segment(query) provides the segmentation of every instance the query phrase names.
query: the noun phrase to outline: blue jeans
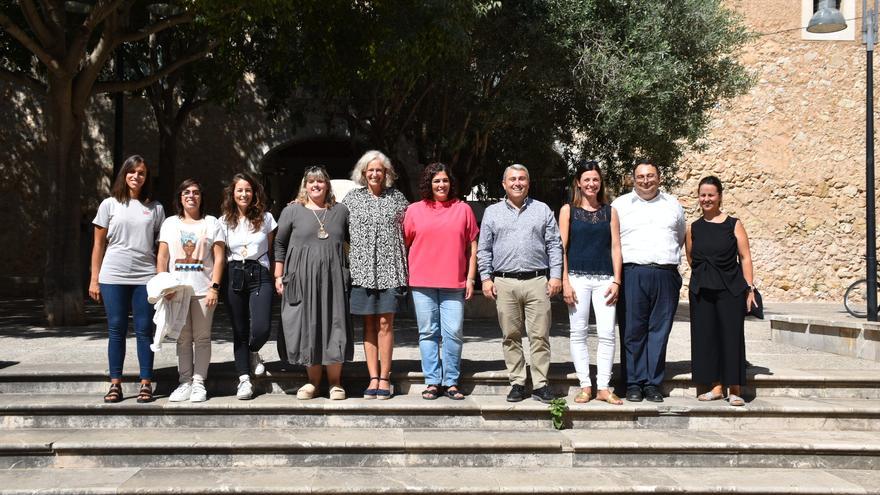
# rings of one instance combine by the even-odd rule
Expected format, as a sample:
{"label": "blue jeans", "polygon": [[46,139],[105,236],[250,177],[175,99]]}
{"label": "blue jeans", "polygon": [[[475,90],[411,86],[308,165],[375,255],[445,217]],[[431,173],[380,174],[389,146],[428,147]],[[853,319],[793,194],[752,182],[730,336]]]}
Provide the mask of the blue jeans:
{"label": "blue jeans", "polygon": [[[415,312],[419,329],[419,345],[423,372],[426,385],[437,384],[447,386],[458,385],[462,347],[464,307],[464,289],[446,289],[413,287],[412,291]],[[443,341],[442,348],[442,369],[440,352],[441,336]]]}
{"label": "blue jeans", "polygon": [[126,338],[128,330],[128,316],[131,311],[137,342],[137,351],[140,370],[140,379],[152,380],[154,354],[150,347],[154,327],[152,319],[154,312],[153,306],[148,302],[147,297],[146,285],[99,284],[101,296],[106,312],[109,332],[108,355],[110,375],[110,379],[121,379],[126,349]]}

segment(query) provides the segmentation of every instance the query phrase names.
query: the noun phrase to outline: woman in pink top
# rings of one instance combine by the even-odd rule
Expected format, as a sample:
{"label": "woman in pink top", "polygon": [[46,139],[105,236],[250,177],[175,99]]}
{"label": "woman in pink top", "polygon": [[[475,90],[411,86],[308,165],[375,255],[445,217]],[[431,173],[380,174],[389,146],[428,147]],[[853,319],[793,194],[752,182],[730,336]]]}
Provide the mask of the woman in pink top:
{"label": "woman in pink top", "polygon": [[[449,399],[460,400],[465,398],[458,387],[462,346],[462,329],[464,313],[464,302],[472,297],[475,283],[478,224],[470,206],[456,198],[455,181],[450,169],[442,163],[433,163],[425,168],[420,183],[421,201],[412,204],[408,207],[404,221],[405,242],[408,248],[409,278],[420,335],[419,344],[426,389],[421,394],[425,400],[434,400],[444,392]],[[441,361],[440,350],[441,336],[443,353]]]}

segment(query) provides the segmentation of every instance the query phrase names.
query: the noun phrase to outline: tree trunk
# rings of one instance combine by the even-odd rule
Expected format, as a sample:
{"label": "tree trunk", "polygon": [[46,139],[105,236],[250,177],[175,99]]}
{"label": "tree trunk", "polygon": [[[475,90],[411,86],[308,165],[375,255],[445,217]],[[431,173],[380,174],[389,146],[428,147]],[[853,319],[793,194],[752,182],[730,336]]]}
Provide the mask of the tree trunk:
{"label": "tree trunk", "polygon": [[46,211],[45,222],[46,243],[44,283],[44,300],[46,317],[50,326],[81,325],[85,323],[84,306],[84,294],[82,286],[82,263],[80,257],[80,231],[82,218],[80,170],[84,114],[73,110],[72,93],[72,82],[69,78],[50,77],[47,104],[47,148],[48,154],[44,178]]}
{"label": "tree trunk", "polygon": [[178,133],[174,131],[173,126],[163,124],[163,119],[157,116],[157,120],[159,132],[158,168],[157,187],[155,198],[165,207],[167,215],[172,215],[174,208],[175,193],[177,185],[175,175],[178,156]]}

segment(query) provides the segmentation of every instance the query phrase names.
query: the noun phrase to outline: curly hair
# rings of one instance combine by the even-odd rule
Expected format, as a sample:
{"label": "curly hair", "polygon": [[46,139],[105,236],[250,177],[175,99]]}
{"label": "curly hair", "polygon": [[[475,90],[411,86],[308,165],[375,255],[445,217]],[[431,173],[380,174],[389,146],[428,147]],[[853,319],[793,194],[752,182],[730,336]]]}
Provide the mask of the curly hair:
{"label": "curly hair", "polygon": [[351,173],[351,180],[359,186],[366,186],[365,172],[369,164],[376,160],[380,161],[385,171],[385,178],[383,186],[385,189],[392,187],[398,176],[389,158],[382,152],[375,150],[368,151],[358,160]]}
{"label": "curly hair", "polygon": [[421,176],[419,184],[419,191],[422,199],[429,200],[433,200],[432,179],[439,173],[443,172],[447,174],[450,182],[448,197],[450,199],[457,197],[457,185],[454,176],[450,167],[440,162],[436,162],[430,164],[425,167]]}
{"label": "curly hair", "polygon": [[221,207],[223,219],[229,228],[235,229],[239,222],[240,212],[237,204],[235,200],[235,191],[237,183],[241,181],[247,182],[251,188],[252,192],[252,199],[245,209],[244,216],[250,224],[253,233],[259,232],[262,226],[264,218],[264,214],[267,209],[267,202],[262,185],[251,175],[245,172],[241,172],[234,175],[228,185],[224,189],[223,201]]}

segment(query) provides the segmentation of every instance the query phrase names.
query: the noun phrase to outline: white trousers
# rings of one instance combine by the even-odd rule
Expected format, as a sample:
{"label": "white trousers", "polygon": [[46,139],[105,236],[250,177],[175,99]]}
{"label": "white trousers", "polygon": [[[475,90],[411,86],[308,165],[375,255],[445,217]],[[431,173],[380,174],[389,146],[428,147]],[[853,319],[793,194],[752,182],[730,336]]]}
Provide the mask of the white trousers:
{"label": "white trousers", "polygon": [[616,312],[615,305],[607,305],[605,294],[614,279],[610,276],[604,276],[569,274],[569,280],[577,299],[577,304],[568,307],[570,324],[570,350],[572,359],[581,388],[591,387],[590,372],[590,358],[587,340],[589,321],[589,313],[591,301],[595,312],[598,338],[597,359],[597,386],[599,390],[608,389],[615,350],[615,334]]}

